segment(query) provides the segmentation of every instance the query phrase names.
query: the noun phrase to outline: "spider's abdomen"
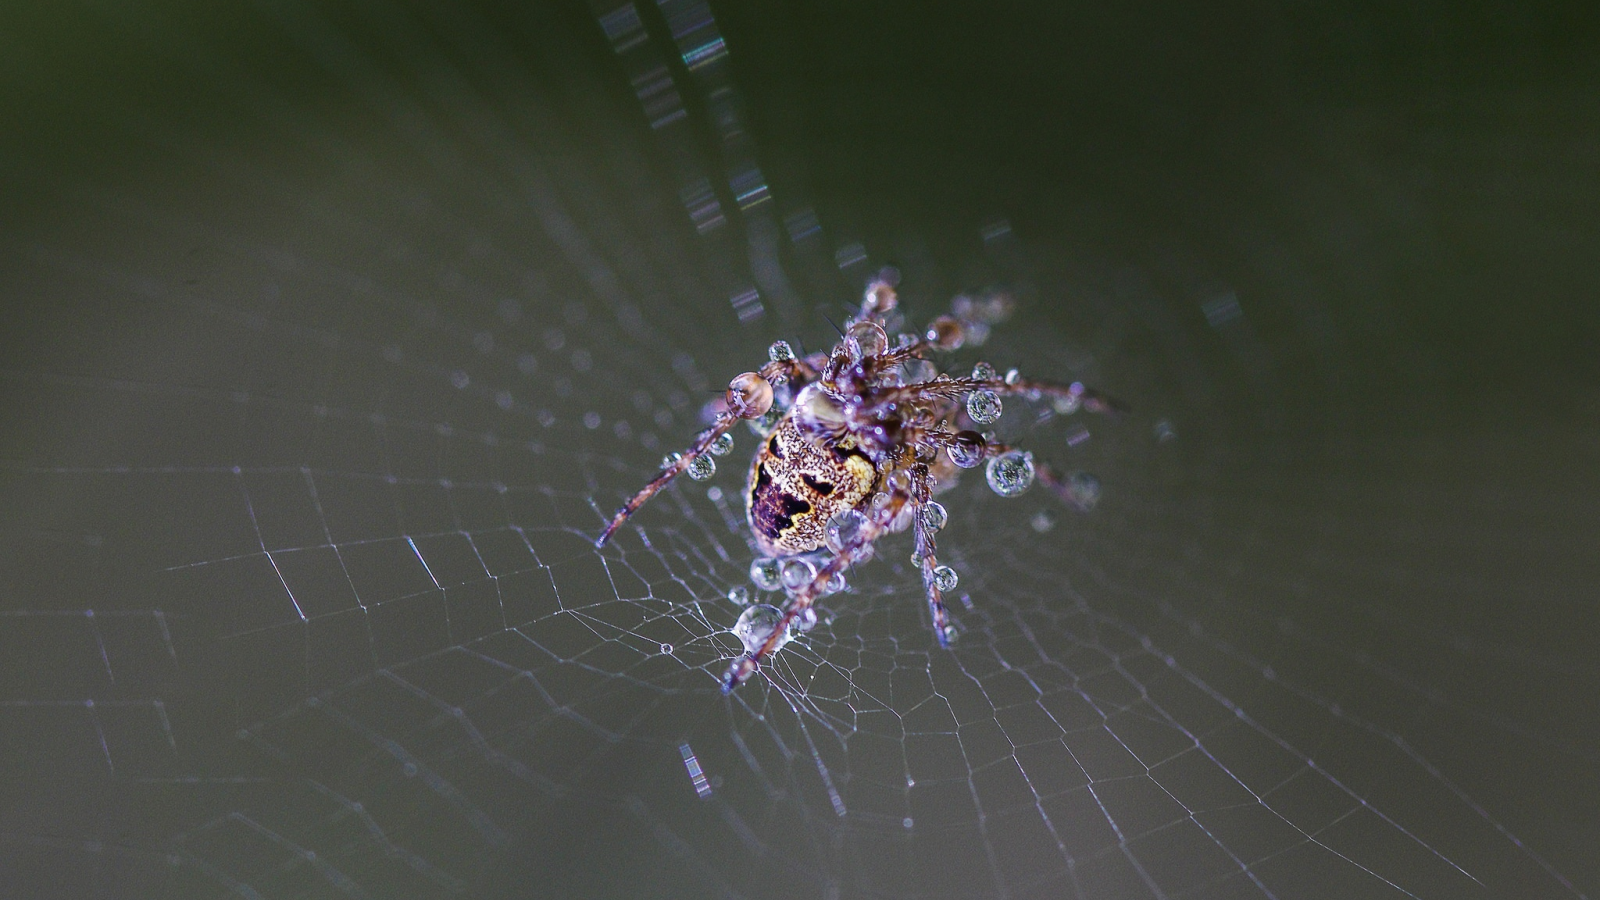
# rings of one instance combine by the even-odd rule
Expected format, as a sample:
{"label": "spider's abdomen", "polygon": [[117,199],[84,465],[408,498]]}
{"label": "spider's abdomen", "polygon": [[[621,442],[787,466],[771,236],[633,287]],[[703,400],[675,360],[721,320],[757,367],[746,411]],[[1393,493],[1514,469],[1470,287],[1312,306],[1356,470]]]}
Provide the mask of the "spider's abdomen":
{"label": "spider's abdomen", "polygon": [[800,431],[791,415],[784,415],[763,443],[753,462],[749,476],[747,517],[761,551],[768,556],[791,556],[822,548],[826,524],[837,512],[862,506],[871,494],[877,476],[874,464],[849,436],[827,444],[812,440]]}

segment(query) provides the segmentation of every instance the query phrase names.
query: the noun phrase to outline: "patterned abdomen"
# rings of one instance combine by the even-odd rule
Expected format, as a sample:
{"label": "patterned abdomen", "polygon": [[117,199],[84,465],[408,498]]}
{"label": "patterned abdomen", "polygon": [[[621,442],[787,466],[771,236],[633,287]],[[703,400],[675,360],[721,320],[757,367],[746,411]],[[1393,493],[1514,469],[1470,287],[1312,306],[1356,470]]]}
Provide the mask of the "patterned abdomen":
{"label": "patterned abdomen", "polygon": [[870,497],[877,473],[871,460],[847,437],[826,448],[802,435],[790,414],[783,416],[755,456],[749,476],[747,517],[762,553],[771,556],[791,556],[822,548],[826,523],[839,511],[861,506]]}

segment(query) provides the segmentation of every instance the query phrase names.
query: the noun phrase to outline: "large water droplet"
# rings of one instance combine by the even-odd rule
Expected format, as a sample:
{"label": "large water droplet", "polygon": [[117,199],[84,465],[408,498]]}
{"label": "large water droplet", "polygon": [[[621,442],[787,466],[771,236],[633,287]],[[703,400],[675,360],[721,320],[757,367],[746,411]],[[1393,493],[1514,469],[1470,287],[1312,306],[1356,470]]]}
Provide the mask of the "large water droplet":
{"label": "large water droplet", "polygon": [[981,390],[968,393],[966,403],[967,415],[977,424],[990,424],[1000,419],[1003,412],[1003,405],[998,395],[992,391]]}
{"label": "large water droplet", "polygon": [[834,515],[827,523],[824,536],[827,547],[835,553],[855,544],[868,520],[864,514],[854,509],[846,509]]}
{"label": "large water droplet", "polygon": [[950,566],[940,565],[933,570],[933,584],[942,592],[947,592],[954,589],[959,582],[959,576]]}
{"label": "large water droplet", "polygon": [[703,454],[691,460],[685,471],[691,479],[698,481],[705,481],[712,477],[715,473],[716,468],[715,461],[708,455]]}
{"label": "large water droplet", "polygon": [[749,570],[750,579],[760,590],[771,591],[779,589],[782,585],[781,578],[781,563],[776,559],[765,557],[760,557],[752,561]]}
{"label": "large water droplet", "polygon": [[792,592],[796,592],[808,585],[815,579],[816,567],[814,563],[809,560],[799,559],[793,559],[783,564],[781,578],[783,587]]}
{"label": "large water droplet", "polygon": [[971,468],[976,466],[983,460],[986,450],[986,440],[975,431],[962,431],[955,435],[953,440],[947,448],[947,452],[952,462],[957,466],[963,468]]}
{"label": "large water droplet", "polygon": [[732,435],[728,433],[723,433],[716,438],[709,446],[710,453],[717,456],[725,456],[734,448],[734,439]]}
{"label": "large water droplet", "polygon": [[922,520],[925,529],[931,532],[936,532],[943,528],[948,520],[947,510],[939,503],[934,501],[926,504],[922,510]]}
{"label": "large water droplet", "polygon": [[1031,452],[1013,450],[991,459],[986,469],[986,480],[993,491],[1003,497],[1015,497],[1027,491],[1035,479],[1035,469]]}
{"label": "large water droplet", "polygon": [[771,344],[768,351],[769,359],[775,362],[782,362],[796,359],[795,354],[790,344],[787,341],[779,340]]}
{"label": "large water droplet", "polygon": [[849,328],[847,335],[856,341],[862,355],[866,357],[879,356],[886,352],[888,345],[888,336],[884,329],[879,325],[873,322],[859,322]]}
{"label": "large water droplet", "polygon": [[[732,629],[732,633],[740,640],[745,649],[746,653],[753,654],[759,651],[774,634],[784,614],[774,606],[762,604],[748,607],[741,614]],[[779,636],[777,642],[773,648],[774,652],[788,642],[790,636],[787,630]]]}

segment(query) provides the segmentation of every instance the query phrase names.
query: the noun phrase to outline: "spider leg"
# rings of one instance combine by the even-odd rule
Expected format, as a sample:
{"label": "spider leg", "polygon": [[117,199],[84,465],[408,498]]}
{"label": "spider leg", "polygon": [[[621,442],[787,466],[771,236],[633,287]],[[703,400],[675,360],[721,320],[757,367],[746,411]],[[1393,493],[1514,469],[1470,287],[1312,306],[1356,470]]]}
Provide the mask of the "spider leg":
{"label": "spider leg", "polygon": [[957,400],[976,390],[988,390],[1000,395],[1060,399],[1094,413],[1119,414],[1129,412],[1129,407],[1122,401],[1077,382],[1067,385],[1029,379],[1018,379],[1008,383],[1003,379],[977,379],[969,377],[907,385],[884,392],[874,400],[881,402],[900,402],[911,400],[934,398]]}
{"label": "spider leg", "polygon": [[[1035,479],[1054,493],[1063,502],[1082,512],[1089,512],[1093,503],[1085,503],[1064,477],[1046,462],[1034,459]],[[999,443],[988,443],[985,449],[985,458],[992,458],[1017,449],[1013,446]]]}
{"label": "spider leg", "polygon": [[1122,401],[1077,382],[1067,385],[1029,379],[1018,379],[1010,383],[1002,379],[994,379],[975,383],[973,389],[986,389],[1002,395],[1022,395],[1030,398],[1041,397],[1066,400],[1090,412],[1104,414],[1119,414],[1129,412],[1129,407]]}
{"label": "spider leg", "polygon": [[763,645],[754,651],[742,654],[731,663],[722,681],[722,692],[726,695],[743,683],[758,669],[761,662],[774,652],[795,619],[812,606],[833,579],[853,564],[866,561],[873,543],[888,530],[887,526],[910,498],[900,495],[892,495],[891,502],[879,510],[868,512],[868,518],[854,538],[837,552],[817,573],[813,579],[790,599],[774,629]]}
{"label": "spider leg", "polygon": [[757,372],[745,372],[730,381],[723,399],[723,408],[718,412],[712,425],[700,433],[693,444],[676,460],[669,464],[614,515],[595,542],[597,548],[603,547],[615,530],[675,477],[686,469],[698,458],[708,452],[713,442],[724,434],[740,419],[753,419],[768,413],[773,403],[773,390],[769,380]]}
{"label": "spider leg", "polygon": [[731,429],[741,418],[730,412],[721,412],[717,417],[712,426],[701,432],[687,450],[672,464],[665,467],[643,488],[619,508],[595,542],[597,548],[604,546],[615,531],[629,518],[678,475],[687,469],[696,458],[708,452],[712,442]]}
{"label": "spider leg", "polygon": [[931,481],[927,464],[917,463],[912,470],[914,524],[915,544],[920,563],[927,601],[932,619],[933,630],[941,648],[949,647],[949,621],[948,612],[934,575],[937,562],[934,533],[925,523],[924,510],[931,497]]}

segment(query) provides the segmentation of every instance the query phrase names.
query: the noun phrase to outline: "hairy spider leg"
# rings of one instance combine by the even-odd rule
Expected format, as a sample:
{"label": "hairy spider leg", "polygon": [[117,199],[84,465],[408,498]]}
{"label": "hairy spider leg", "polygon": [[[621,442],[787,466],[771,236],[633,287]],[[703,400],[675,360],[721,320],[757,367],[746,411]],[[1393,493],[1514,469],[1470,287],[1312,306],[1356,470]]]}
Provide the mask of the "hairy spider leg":
{"label": "hairy spider leg", "polygon": [[760,662],[773,652],[795,619],[813,604],[833,579],[855,563],[865,561],[873,543],[887,531],[887,526],[909,498],[902,496],[893,496],[890,503],[879,510],[871,512],[854,539],[843,547],[818,571],[813,580],[792,597],[772,633],[760,648],[753,652],[742,654],[731,663],[723,679],[722,692],[726,695],[746,681],[759,668]]}
{"label": "hairy spider leg", "polygon": [[[1083,512],[1089,511],[1072,492],[1070,487],[1060,474],[1045,461],[1034,459],[1035,478],[1054,493],[1065,503]],[[996,457],[1019,448],[1007,444],[994,443],[986,445],[985,459]]]}
{"label": "hairy spider leg", "polygon": [[1119,414],[1129,412],[1129,407],[1122,401],[1077,382],[1067,385],[1029,379],[1020,379],[1010,383],[1001,378],[979,379],[965,377],[907,385],[885,393],[886,399],[895,400],[935,397],[952,400],[957,400],[976,390],[989,390],[999,395],[1014,396],[1019,395],[1067,399],[1077,402],[1086,411],[1103,414]]}
{"label": "hairy spider leg", "polygon": [[948,612],[934,574],[937,562],[934,532],[926,526],[924,511],[931,497],[931,480],[927,464],[917,463],[912,467],[914,528],[916,550],[919,557],[927,601],[932,619],[933,630],[941,648],[947,648],[949,643],[948,635],[949,623]]}
{"label": "hairy spider leg", "polygon": [[[732,428],[742,418],[729,410],[719,413],[711,426],[699,434],[694,442],[674,464],[666,467],[617,511],[595,542],[597,548],[604,546],[615,531],[656,494],[687,468],[695,459],[709,451],[712,442]],[[785,379],[800,387],[816,376],[816,371],[802,360],[783,360],[766,363],[757,373],[771,384],[778,379]]]}
{"label": "hairy spider leg", "polygon": [[1002,379],[993,379],[981,382],[981,388],[1005,395],[1036,395],[1050,398],[1075,399],[1085,411],[1100,414],[1123,414],[1130,411],[1129,407],[1122,401],[1077,382],[1067,385],[1029,379],[1020,379],[1012,383],[1007,383]]}
{"label": "hairy spider leg", "polygon": [[730,412],[723,412],[718,415],[712,426],[701,432],[691,446],[673,463],[665,467],[643,488],[626,502],[615,514],[595,542],[597,548],[604,546],[614,532],[656,494],[687,468],[698,457],[708,452],[711,445],[717,438],[731,429],[741,419]]}

